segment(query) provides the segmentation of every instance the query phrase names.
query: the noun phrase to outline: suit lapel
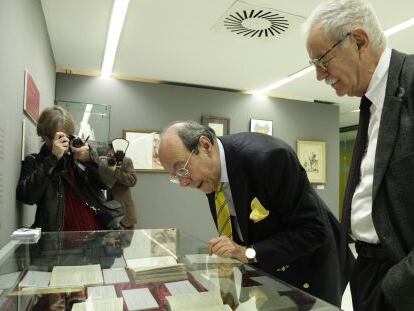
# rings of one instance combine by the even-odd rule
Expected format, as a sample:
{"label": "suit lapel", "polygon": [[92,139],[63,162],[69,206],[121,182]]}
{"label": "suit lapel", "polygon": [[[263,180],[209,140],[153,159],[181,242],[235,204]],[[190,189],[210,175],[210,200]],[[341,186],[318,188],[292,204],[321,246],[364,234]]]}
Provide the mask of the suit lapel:
{"label": "suit lapel", "polygon": [[378,135],[375,162],[372,199],[375,200],[375,198],[389,163],[396,141],[399,128],[399,123],[401,111],[402,99],[394,94],[398,94],[400,75],[405,56],[393,50],[391,58],[387,83],[387,86],[383,109],[381,117],[380,126]]}

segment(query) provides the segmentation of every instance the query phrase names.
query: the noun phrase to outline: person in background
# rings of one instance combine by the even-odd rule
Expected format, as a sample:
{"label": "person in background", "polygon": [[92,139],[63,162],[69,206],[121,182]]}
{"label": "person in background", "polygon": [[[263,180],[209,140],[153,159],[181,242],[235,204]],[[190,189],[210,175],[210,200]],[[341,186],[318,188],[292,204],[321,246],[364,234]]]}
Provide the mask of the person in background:
{"label": "person in background", "polygon": [[309,293],[340,307],[342,294],[348,281],[348,276],[354,259],[350,252],[346,262],[339,262],[338,245],[340,230],[339,223],[310,185],[306,173],[293,150],[281,140],[268,135],[256,133],[240,133],[217,138],[214,131],[193,121],[176,122],[162,132],[159,152],[160,162],[171,175],[171,181],[178,183],[183,187],[190,187],[206,193],[219,236],[209,241],[209,252],[219,256],[236,258],[243,262],[253,263],[257,267]]}
{"label": "person in background", "polygon": [[106,157],[100,157],[103,162],[109,169],[108,177],[111,179],[116,181],[111,188],[107,191],[107,200],[113,199],[120,202],[125,213],[124,217],[120,223],[122,229],[134,230],[134,226],[137,222],[137,219],[135,207],[130,188],[135,186],[137,181],[137,175],[134,169],[132,160],[124,155],[123,151],[116,153],[111,143],[109,146],[109,150]]}
{"label": "person in background", "polygon": [[360,115],[359,123],[352,161],[345,193],[342,220],[342,250],[346,249],[351,233],[354,240],[358,256],[350,282],[354,311],[387,310],[403,311],[414,310],[414,212],[413,205],[414,197],[414,57],[388,48],[385,36],[373,8],[366,0],[333,0],[323,2],[315,9],[306,22],[305,30],[307,37],[306,46],[311,62],[315,66],[317,79],[325,82],[335,90],[338,96],[346,95],[361,98]]}
{"label": "person in background", "polygon": [[37,125],[37,133],[44,141],[39,153],[28,155],[22,163],[21,172],[16,191],[17,199],[23,203],[37,206],[33,227],[40,227],[44,231],[77,231],[100,230],[105,229],[103,224],[99,220],[93,207],[95,199],[105,200],[101,190],[109,187],[111,180],[107,177],[108,183],[103,182],[99,160],[96,154],[90,147],[87,142],[73,136],[75,131],[75,123],[71,115],[64,109],[58,106],[54,106],[43,111],[39,118]]}

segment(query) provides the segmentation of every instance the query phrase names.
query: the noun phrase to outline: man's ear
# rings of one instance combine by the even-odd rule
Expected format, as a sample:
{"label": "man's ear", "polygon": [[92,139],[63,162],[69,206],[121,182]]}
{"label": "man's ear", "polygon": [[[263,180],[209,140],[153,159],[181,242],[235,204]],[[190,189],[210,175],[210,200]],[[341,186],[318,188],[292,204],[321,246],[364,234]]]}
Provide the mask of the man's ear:
{"label": "man's ear", "polygon": [[353,40],[356,44],[357,45],[357,49],[360,51],[364,50],[369,47],[370,43],[370,41],[369,37],[367,33],[364,29],[360,28],[356,28],[356,29],[352,31],[352,34]]}
{"label": "man's ear", "polygon": [[199,150],[203,151],[207,154],[209,154],[212,152],[213,148],[213,146],[209,139],[205,136],[201,135],[199,139],[198,146]]}

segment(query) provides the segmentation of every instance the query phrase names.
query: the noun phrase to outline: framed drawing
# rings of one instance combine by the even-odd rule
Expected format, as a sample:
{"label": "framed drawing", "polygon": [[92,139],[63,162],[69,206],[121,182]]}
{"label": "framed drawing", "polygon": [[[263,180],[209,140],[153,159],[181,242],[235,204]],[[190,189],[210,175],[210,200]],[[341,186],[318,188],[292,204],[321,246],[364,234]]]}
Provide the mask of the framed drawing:
{"label": "framed drawing", "polygon": [[24,98],[23,107],[24,111],[32,121],[36,124],[39,116],[40,102],[40,93],[30,73],[25,69],[25,75],[24,79],[25,83],[24,86]]}
{"label": "framed drawing", "polygon": [[123,129],[123,137],[130,142],[126,152],[126,156],[132,159],[135,170],[143,172],[166,172],[159,161],[158,152],[159,145],[160,139],[160,130],[138,129]]}
{"label": "framed drawing", "polygon": [[272,131],[272,121],[270,120],[250,119],[250,132],[254,132],[266,134],[272,136],[273,132]]}
{"label": "framed drawing", "polygon": [[307,173],[308,178],[311,183],[326,183],[326,143],[321,141],[305,141],[297,140],[297,154],[300,162],[304,168]]}
{"label": "framed drawing", "polygon": [[230,123],[230,119],[228,118],[219,117],[211,116],[207,116],[203,115],[201,121],[201,125],[206,125],[210,127],[215,131],[217,137],[218,136],[224,136],[229,134]]}

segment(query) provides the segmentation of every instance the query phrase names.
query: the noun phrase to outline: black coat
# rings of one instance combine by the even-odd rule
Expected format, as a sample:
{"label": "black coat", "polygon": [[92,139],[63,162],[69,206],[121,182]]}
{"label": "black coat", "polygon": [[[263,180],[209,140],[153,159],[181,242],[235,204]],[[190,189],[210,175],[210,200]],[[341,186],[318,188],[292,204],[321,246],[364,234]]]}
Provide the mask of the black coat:
{"label": "black coat", "polygon": [[[268,135],[253,133],[241,133],[220,138],[224,148],[229,182],[239,225],[245,243],[241,243],[235,234],[235,241],[240,244],[252,245],[256,252],[258,268],[274,276],[335,305],[340,306],[342,294],[349,279],[351,269],[354,259],[349,252],[346,262],[340,264],[339,247],[340,230],[339,223],[310,185],[305,171],[300,164],[294,151],[284,142]],[[251,201],[256,197],[269,212],[268,217],[256,223],[249,219]],[[210,193],[208,197],[212,215],[216,223],[214,193]]]}
{"label": "black coat", "polygon": [[[87,201],[89,205],[93,206],[106,199],[100,189],[106,189],[111,186],[115,181],[114,177],[110,184],[107,174],[103,175],[95,153],[91,151],[92,162],[76,165],[71,157],[66,155],[59,161],[48,149],[44,144],[39,153],[28,155],[23,162],[16,192],[17,199],[22,202],[30,205],[35,204],[37,205],[35,220],[32,227],[40,227],[44,231],[58,231],[63,230],[64,220],[64,207],[65,203],[63,178],[67,178],[69,166],[75,168],[76,184],[77,189]],[[48,172],[54,167],[51,174]]]}

